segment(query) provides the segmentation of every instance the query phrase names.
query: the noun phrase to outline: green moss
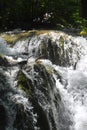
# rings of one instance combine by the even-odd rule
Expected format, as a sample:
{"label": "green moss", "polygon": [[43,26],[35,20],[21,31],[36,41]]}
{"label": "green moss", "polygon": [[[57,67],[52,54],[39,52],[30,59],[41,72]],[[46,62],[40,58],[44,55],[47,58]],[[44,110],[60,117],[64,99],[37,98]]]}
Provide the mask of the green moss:
{"label": "green moss", "polygon": [[26,87],[22,85],[24,84],[20,84],[19,83],[18,88],[22,90],[28,95],[30,95],[30,91],[25,88]]}
{"label": "green moss", "polygon": [[0,58],[4,57],[3,56],[3,54],[0,54]]}
{"label": "green moss", "polygon": [[30,31],[26,31],[18,33],[14,34],[16,33],[13,34],[3,33],[0,34],[0,37],[4,38],[8,44],[12,44],[19,40],[23,39],[24,38],[36,35],[45,34],[43,33],[48,33],[51,31],[45,30],[28,30]]}
{"label": "green moss", "polygon": [[52,74],[53,73],[53,69],[52,66],[48,65],[44,65],[42,61],[41,63],[41,60],[37,60],[37,64],[38,64],[45,68],[45,69],[48,74]]}
{"label": "green moss", "polygon": [[59,42],[60,45],[63,49],[64,47],[64,38],[61,36],[60,35]]}
{"label": "green moss", "polygon": [[19,74],[18,78],[18,82],[26,82],[26,80],[27,80],[25,75],[21,72],[21,74]]}
{"label": "green moss", "polygon": [[10,34],[6,33],[5,35],[5,33],[1,33],[0,36],[1,37],[5,39],[5,40],[8,44],[12,44],[19,40],[23,38],[25,38],[29,36],[30,36],[36,32],[34,31],[24,31],[26,32],[22,32],[17,34]]}
{"label": "green moss", "polygon": [[82,29],[82,31],[80,33],[80,35],[87,36],[87,28],[86,28]]}
{"label": "green moss", "polygon": [[20,72],[18,76],[18,88],[22,90],[28,95],[30,96],[31,92],[31,86],[29,85],[28,80],[24,74],[22,73],[24,72]]}
{"label": "green moss", "polygon": [[45,68],[48,74],[52,74],[53,72],[53,68],[50,66],[45,66]]}

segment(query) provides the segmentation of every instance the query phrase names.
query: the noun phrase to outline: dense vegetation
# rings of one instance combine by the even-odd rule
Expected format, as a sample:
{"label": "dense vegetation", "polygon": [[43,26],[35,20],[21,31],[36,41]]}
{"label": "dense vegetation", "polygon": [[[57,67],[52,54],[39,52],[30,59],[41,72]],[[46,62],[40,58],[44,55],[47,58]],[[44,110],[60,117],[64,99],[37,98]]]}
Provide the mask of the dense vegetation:
{"label": "dense vegetation", "polygon": [[34,28],[47,27],[51,28],[55,26],[56,27],[60,26],[63,27],[70,27],[74,26],[75,27],[79,27],[86,26],[86,22],[87,14],[86,15],[87,9],[87,1],[85,0],[0,0],[0,30],[7,29],[22,28],[27,29]]}

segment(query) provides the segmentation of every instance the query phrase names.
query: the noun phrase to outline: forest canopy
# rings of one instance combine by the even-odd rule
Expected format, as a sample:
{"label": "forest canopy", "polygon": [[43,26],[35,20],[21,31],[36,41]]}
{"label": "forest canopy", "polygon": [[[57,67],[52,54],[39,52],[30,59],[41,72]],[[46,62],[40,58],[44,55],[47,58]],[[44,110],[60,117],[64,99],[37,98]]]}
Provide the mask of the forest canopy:
{"label": "forest canopy", "polygon": [[47,27],[52,28],[50,27],[65,26],[69,26],[80,27],[85,25],[86,26],[87,21],[86,23],[87,16],[86,11],[87,13],[87,1],[85,0],[0,0],[0,30],[8,29],[21,28],[27,29],[28,28],[34,28]]}

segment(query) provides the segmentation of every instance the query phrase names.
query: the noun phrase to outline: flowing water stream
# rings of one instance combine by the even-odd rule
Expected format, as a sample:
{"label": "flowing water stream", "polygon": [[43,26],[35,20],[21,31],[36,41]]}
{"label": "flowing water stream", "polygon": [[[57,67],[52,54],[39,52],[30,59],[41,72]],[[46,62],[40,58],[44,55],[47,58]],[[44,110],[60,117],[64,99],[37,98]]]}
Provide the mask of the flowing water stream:
{"label": "flowing water stream", "polygon": [[76,44],[78,44],[79,50],[80,59],[77,62],[77,64],[74,70],[72,66],[67,68],[67,67],[65,68],[56,66],[56,68],[61,74],[63,78],[63,80],[67,81],[67,85],[65,86],[66,85],[61,85],[59,81],[60,80],[56,80],[56,85],[57,83],[58,88],[60,91],[62,99],[65,105],[68,109],[70,113],[72,120],[73,124],[70,126],[70,130],[86,130],[87,128],[87,40],[85,38],[81,37],[76,37],[75,40]]}
{"label": "flowing water stream", "polygon": [[[56,32],[51,32],[48,34],[40,34],[40,35],[27,38],[24,40],[16,42],[12,47],[5,42],[4,39],[0,38],[0,52],[2,59],[0,65],[0,112],[4,114],[0,114],[0,120],[2,120],[2,125],[0,122],[0,130],[87,130],[87,42],[86,38],[78,36],[73,36],[66,34],[62,32]],[[22,81],[20,78],[20,73],[27,78],[22,77]],[[22,86],[24,85],[27,89]]]}

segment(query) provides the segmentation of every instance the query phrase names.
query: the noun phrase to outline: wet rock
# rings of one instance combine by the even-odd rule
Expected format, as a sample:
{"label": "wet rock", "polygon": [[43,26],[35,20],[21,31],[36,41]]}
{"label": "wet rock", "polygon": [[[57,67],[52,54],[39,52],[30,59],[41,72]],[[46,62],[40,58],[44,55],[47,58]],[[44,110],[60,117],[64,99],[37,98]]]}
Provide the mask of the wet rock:
{"label": "wet rock", "polygon": [[4,107],[1,103],[0,101],[0,130],[5,130],[7,123],[7,121],[5,120],[7,120],[5,108]]}
{"label": "wet rock", "polygon": [[[33,112],[37,114],[37,121],[36,126],[42,130],[50,130],[50,129],[54,130],[58,130],[58,124],[56,122],[58,121],[58,117],[56,120],[57,120],[55,123],[55,117],[56,119],[54,112],[54,108],[58,114],[59,104],[59,103],[61,99],[59,93],[59,92],[55,86],[55,81],[53,77],[52,78],[52,73],[50,73],[46,70],[45,66],[38,63],[33,63],[35,64],[31,65],[31,69],[28,68],[28,66],[26,66],[22,69],[25,69],[19,73],[18,76],[18,85],[19,89],[23,90],[29,98],[29,103],[30,101],[33,107]],[[17,112],[19,115],[17,114],[16,117],[15,124],[17,129],[20,130],[22,128],[23,128],[22,125],[23,123],[21,122],[22,118],[24,120],[26,113],[25,111],[25,113],[21,111],[21,107],[19,108],[18,106]],[[27,126],[29,125],[29,127],[25,129],[24,127],[24,129],[27,130],[31,127],[31,130],[33,130],[32,126],[33,126],[32,122],[29,124],[31,125],[27,124]],[[20,117],[21,115],[25,116],[20,118],[18,118],[18,116]],[[27,118],[26,116],[25,123],[26,123]],[[28,120],[32,117],[27,117],[29,118]],[[54,91],[55,89],[55,93]]]}
{"label": "wet rock", "polygon": [[6,58],[2,55],[0,55],[0,66],[8,66],[8,62]]}
{"label": "wet rock", "polygon": [[35,130],[33,122],[34,122],[32,117],[34,116],[31,114],[32,113],[24,109],[24,106],[21,104],[17,104],[16,109],[17,112],[16,117],[14,123],[14,127],[18,130]]}
{"label": "wet rock", "polygon": [[75,61],[73,59],[74,56],[72,55],[75,55],[77,61],[79,57],[79,55],[77,55],[78,51],[76,45],[75,46],[73,39],[72,41],[72,37],[70,37],[67,35],[61,32],[50,32],[49,34],[45,35],[42,34],[41,36],[41,34],[35,37],[31,37],[29,40],[29,42],[28,47],[29,45],[28,53],[32,53],[32,56],[36,58],[36,59],[40,58],[38,59],[48,59],[54,64],[62,66],[68,66],[73,65]]}

